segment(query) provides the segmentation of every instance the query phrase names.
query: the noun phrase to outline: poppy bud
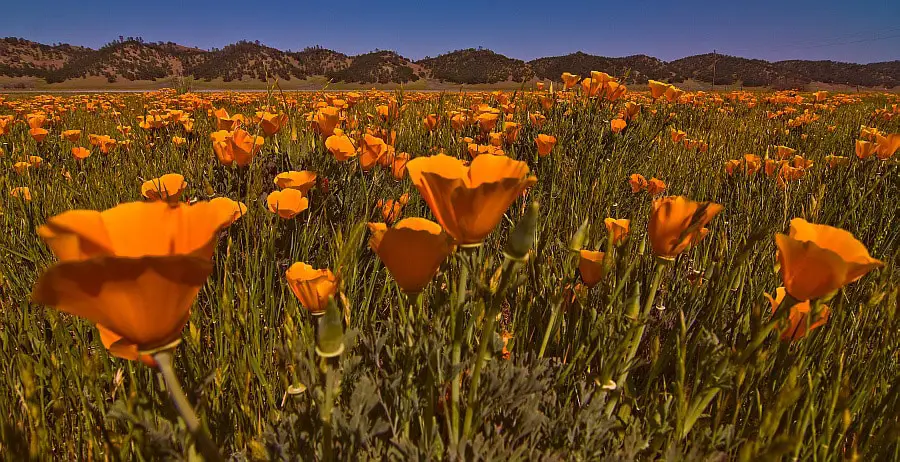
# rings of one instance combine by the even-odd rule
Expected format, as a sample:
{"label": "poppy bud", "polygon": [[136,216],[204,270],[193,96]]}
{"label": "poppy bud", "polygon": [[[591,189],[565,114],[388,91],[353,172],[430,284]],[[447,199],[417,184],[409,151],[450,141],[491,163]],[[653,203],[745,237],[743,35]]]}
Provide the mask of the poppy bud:
{"label": "poppy bud", "polygon": [[587,234],[588,228],[588,221],[589,220],[585,219],[571,239],[569,245],[569,249],[574,252],[579,252],[582,248]]}
{"label": "poppy bud", "polygon": [[338,356],[344,351],[343,336],[343,327],[341,318],[341,314],[333,297],[329,297],[328,304],[325,313],[318,321],[318,340],[316,349],[316,353],[323,358],[329,358]]}
{"label": "poppy bud", "polygon": [[528,207],[525,214],[510,234],[505,251],[505,255],[509,258],[521,261],[527,258],[528,252],[533,246],[537,225],[539,206],[538,202],[532,202]]}

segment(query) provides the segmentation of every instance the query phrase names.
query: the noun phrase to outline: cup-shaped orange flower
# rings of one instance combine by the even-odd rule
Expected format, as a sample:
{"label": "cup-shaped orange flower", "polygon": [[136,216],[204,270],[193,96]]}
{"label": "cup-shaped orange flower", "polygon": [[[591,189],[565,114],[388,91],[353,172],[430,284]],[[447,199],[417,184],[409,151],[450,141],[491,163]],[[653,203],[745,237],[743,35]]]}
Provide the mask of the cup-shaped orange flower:
{"label": "cup-shaped orange flower", "polygon": [[279,132],[284,127],[288,120],[287,114],[275,114],[266,112],[262,114],[260,121],[260,125],[266,136],[271,136]]}
{"label": "cup-shaped orange flower", "polygon": [[65,139],[71,142],[76,142],[80,140],[82,131],[75,129],[70,130],[66,130],[60,133],[61,138]]}
{"label": "cup-shaped orange flower", "polygon": [[579,255],[579,271],[586,286],[593,287],[602,280],[604,273],[604,261],[605,253],[600,251],[580,250]]}
{"label": "cup-shaped orange flower", "polygon": [[388,228],[385,223],[369,223],[368,226],[372,234],[369,243],[370,247],[378,255],[402,290],[407,293],[420,293],[432,279],[440,266],[453,249],[452,239],[442,229],[438,224],[423,218],[407,218],[398,222],[394,227]]}
{"label": "cup-shaped orange flower", "polygon": [[182,193],[187,186],[187,183],[181,174],[174,173],[170,173],[154,179],[148,180],[144,182],[141,188],[141,192],[144,197],[152,201],[164,201],[174,203],[179,202]]}
{"label": "cup-shaped orange flower", "polygon": [[653,80],[649,80],[648,84],[650,89],[652,98],[657,99],[663,96],[671,85],[666,83]]}
{"label": "cup-shaped orange flower", "polygon": [[720,204],[709,202],[696,202],[681,196],[671,196],[654,200],[652,212],[648,228],[648,232],[652,248],[657,257],[672,260],[690,246],[700,241],[707,234],[706,224],[724,208]]}
{"label": "cup-shaped orange flower", "polygon": [[302,192],[296,189],[285,189],[280,191],[274,191],[267,196],[267,206],[269,211],[276,214],[285,219],[290,219],[308,208],[308,199],[304,197]]}
{"label": "cup-shaped orange flower", "polygon": [[551,135],[542,134],[538,134],[535,140],[537,148],[538,154],[541,157],[545,157],[550,154],[555,145],[557,141],[556,137]]}
{"label": "cup-shaped orange flower", "polygon": [[163,347],[177,340],[186,321],[194,299],[212,270],[211,259],[218,232],[232,223],[232,212],[226,207],[208,202],[172,205],[161,202],[135,202],[123,204],[103,212],[80,210],[70,211],[50,218],[37,232],[61,261],[50,267],[35,284],[32,297],[35,302],[52,306],[61,311],[79,316],[101,325],[141,351]]}
{"label": "cup-shaped orange flower", "polygon": [[274,184],[281,189],[295,189],[306,195],[311,188],[316,185],[317,174],[310,171],[290,171],[281,173],[275,177]]}
{"label": "cup-shaped orange flower", "polygon": [[342,134],[338,135],[336,134],[328,137],[325,142],[326,147],[338,161],[345,161],[357,155],[357,151],[351,140],[347,135]]}
{"label": "cup-shaped orange flower", "polygon": [[621,219],[607,218],[603,221],[606,227],[613,245],[617,245],[623,242],[627,239],[630,232],[630,219]]}
{"label": "cup-shaped orange flower", "polygon": [[561,76],[561,78],[564,83],[564,89],[568,90],[576,86],[580,80],[580,76],[572,74],[568,72],[564,72]]}
{"label": "cup-shaped orange flower", "polygon": [[85,159],[91,155],[91,151],[83,147],[73,147],[71,151],[73,157],[77,160],[81,160]]}
{"label": "cup-shaped orange flower", "polygon": [[871,257],[865,246],[846,230],[825,225],[813,224],[799,218],[791,220],[789,235],[776,234],[775,238],[784,286],[788,294],[798,300],[807,300],[820,298],[833,292],[847,284],[856,281],[871,270],[884,265],[881,261]]}
{"label": "cup-shaped orange flower", "polygon": [[627,127],[627,123],[624,119],[620,118],[615,118],[610,123],[611,131],[617,134],[623,131]]}
{"label": "cup-shaped orange flower", "polygon": [[657,178],[651,178],[647,184],[647,191],[652,195],[656,195],[660,194],[665,191],[666,187],[666,183],[661,180]]}
{"label": "cup-shaped orange flower", "polygon": [[48,131],[46,129],[38,127],[39,128],[30,128],[29,133],[35,141],[39,143],[43,141],[46,137],[48,135]]}
{"label": "cup-shaped orange flower", "polygon": [[884,160],[891,158],[900,148],[900,133],[895,133],[885,136],[878,134],[875,135],[876,140],[875,151],[879,159]]}
{"label": "cup-shaped orange flower", "polygon": [[432,157],[419,157],[408,162],[407,167],[411,179],[445,231],[460,245],[478,245],[499,223],[507,209],[523,191],[537,181],[534,176],[528,176],[529,168],[526,163],[501,156],[482,155],[475,158],[468,167],[459,159],[440,154]]}
{"label": "cup-shaped orange flower", "polygon": [[[810,319],[811,314],[811,305],[809,301],[805,300],[797,303],[790,307],[790,312],[787,320],[779,327],[780,333],[780,339],[784,342],[794,342],[806,336],[813,330],[825,324],[830,317],[830,311],[829,307],[822,304],[814,319]],[[764,294],[770,303],[772,312],[774,315],[778,308],[784,300],[786,295],[786,291],[784,287],[779,287],[774,298],[767,293]]]}
{"label": "cup-shaped orange flower", "polygon": [[316,269],[304,262],[296,262],[287,270],[285,275],[290,288],[301,304],[305,308],[313,315],[323,315],[328,305],[328,298],[337,294],[338,282],[334,274],[328,269]]}
{"label": "cup-shaped orange flower", "polygon": [[637,193],[644,189],[647,189],[648,183],[646,179],[642,174],[634,174],[630,175],[629,180],[629,184],[633,193]]}
{"label": "cup-shaped orange flower", "polygon": [[235,163],[240,167],[248,166],[252,160],[262,147],[265,141],[263,137],[252,135],[246,131],[241,129],[235,129],[231,135],[231,140],[234,159]]}

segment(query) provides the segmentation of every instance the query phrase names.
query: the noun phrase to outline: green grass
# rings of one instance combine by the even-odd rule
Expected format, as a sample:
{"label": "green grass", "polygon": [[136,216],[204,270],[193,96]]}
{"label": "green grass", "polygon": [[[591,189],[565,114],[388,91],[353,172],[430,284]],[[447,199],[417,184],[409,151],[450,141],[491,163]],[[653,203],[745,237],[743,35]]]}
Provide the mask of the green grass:
{"label": "green grass", "polygon": [[[515,120],[523,125],[518,141],[505,149],[510,157],[528,161],[538,181],[526,198],[541,203],[534,252],[511,277],[503,299],[492,299],[486,289],[502,260],[507,236],[526,208],[520,198],[475,256],[452,255],[422,298],[428,316],[406,316],[407,302],[367,243],[362,223],[382,220],[375,201],[412,193],[403,216],[434,217],[407,178],[398,182],[384,168],[363,174],[357,162],[338,163],[301,120],[321,94],[274,94],[182,96],[153,94],[10,98],[0,106],[1,115],[38,109],[42,105],[69,106],[44,143],[36,145],[21,122],[0,140],[6,156],[0,157],[0,252],[3,278],[0,293],[0,412],[3,416],[0,452],[14,460],[149,460],[189,458],[195,449],[152,368],[108,356],[90,323],[29,302],[32,284],[54,259],[34,231],[46,218],[70,209],[103,209],[140,198],[141,181],[171,172],[182,173],[190,185],[184,197],[206,199],[218,194],[245,202],[250,210],[220,238],[213,274],[201,292],[174,358],[177,375],[223,453],[237,460],[316,460],[326,456],[327,437],[321,413],[326,397],[323,363],[337,376],[331,426],[335,459],[596,460],[894,460],[900,457],[900,319],[898,315],[900,244],[900,170],[896,161],[858,160],[852,150],[861,124],[900,132],[900,119],[875,118],[873,110],[898,102],[896,96],[872,94],[830,110],[808,104],[822,119],[786,133],[783,119],[768,120],[765,111],[783,109],[754,94],[755,107],[730,102],[649,106],[618,136],[608,129],[621,103],[556,103],[541,131],[528,124],[527,112],[540,109],[535,95],[518,93]],[[796,343],[784,344],[772,333],[757,347],[751,342],[771,319],[764,294],[781,285],[775,266],[774,233],[784,232],[794,216],[852,231],[885,266],[841,290],[828,304],[833,309],[828,323]],[[632,172],[664,179],[670,194],[723,203],[725,210],[711,222],[709,236],[663,269],[649,313],[636,319],[626,314],[647,302],[656,264],[645,239],[652,198],[631,192],[626,179]],[[348,317],[343,355],[325,364],[315,355],[316,321],[298,303],[284,281],[284,270],[296,260],[341,273]],[[216,129],[203,104],[249,115],[267,104],[286,110],[300,130],[297,142],[284,129],[246,169],[221,167],[213,155],[208,133]],[[424,131],[421,116],[471,106],[490,94],[402,94],[412,101],[396,123],[396,151],[426,156],[435,147],[468,159],[461,136],[475,136],[475,126],[456,133],[446,123],[433,135]],[[569,292],[578,281],[568,245],[586,219],[585,249],[606,249],[605,217],[631,218],[632,237],[615,255],[609,275],[594,289]],[[772,145],[789,145],[816,163],[806,177],[781,191],[770,177],[725,176],[723,162],[751,152],[763,156]],[[310,210],[284,221],[264,208],[275,174],[289,170],[312,170],[329,182],[310,191]],[[75,162],[58,132],[75,127],[89,133],[117,135],[117,124],[134,126],[131,148]],[[194,109],[194,133],[185,135],[176,127],[143,132],[134,119],[148,109]],[[456,444],[451,429],[451,381],[461,376],[460,416],[472,412],[472,430]],[[488,353],[472,409],[465,404],[480,342]],[[365,125],[386,125],[364,115],[391,94],[375,93],[349,111]],[[673,126],[710,145],[707,153],[688,150],[667,138]],[[559,142],[549,158],[536,157],[535,134],[554,134]],[[26,155],[41,155],[47,164],[18,176],[11,165]],[[831,153],[853,157],[850,167],[829,170],[823,158]],[[25,204],[6,193],[15,186],[29,186],[34,200]],[[492,302],[500,308],[495,330],[481,331]],[[538,354],[555,306],[561,306],[542,358]],[[510,332],[509,360],[502,359],[500,332]],[[461,365],[453,368],[453,338],[459,338]],[[87,101],[109,104],[110,110],[85,111]],[[468,266],[467,290],[458,290],[463,264]],[[188,144],[176,148],[172,135],[187,136]],[[613,390],[604,384],[627,375]],[[702,271],[702,285],[687,279]]]}

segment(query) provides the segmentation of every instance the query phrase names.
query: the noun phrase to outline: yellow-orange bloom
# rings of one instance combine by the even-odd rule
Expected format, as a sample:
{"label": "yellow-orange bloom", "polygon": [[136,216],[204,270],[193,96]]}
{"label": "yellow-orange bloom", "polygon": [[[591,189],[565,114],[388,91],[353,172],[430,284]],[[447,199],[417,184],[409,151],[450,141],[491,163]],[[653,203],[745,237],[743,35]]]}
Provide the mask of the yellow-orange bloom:
{"label": "yellow-orange bloom", "polygon": [[865,246],[846,230],[825,225],[812,224],[798,217],[791,221],[789,235],[777,233],[775,237],[783,282],[788,294],[798,300],[807,300],[819,298],[829,294],[849,283],[854,282],[873,269],[882,266],[882,262],[870,256]]}
{"label": "yellow-orange bloom", "polygon": [[710,202],[696,202],[681,196],[675,197],[671,196],[654,200],[652,212],[648,228],[649,237],[655,256],[666,259],[673,259],[690,246],[700,241],[708,232],[705,227],[713,217],[722,211],[723,207],[718,204]]}
{"label": "yellow-orange bloom", "polygon": [[568,72],[564,72],[561,76],[561,78],[564,83],[564,89],[568,90],[576,86],[579,82],[580,76],[572,74]]}
{"label": "yellow-orange bloom", "polygon": [[278,174],[274,180],[274,184],[281,189],[295,189],[306,195],[311,188],[316,185],[317,174],[310,171],[289,171]]}
{"label": "yellow-orange bloom", "polygon": [[637,193],[644,189],[648,187],[648,183],[643,175],[637,174],[636,173],[629,176],[629,184],[633,193]]}
{"label": "yellow-orange bloom", "polygon": [[499,223],[508,208],[524,190],[536,182],[536,178],[528,175],[530,169],[526,163],[501,156],[482,155],[475,158],[468,168],[461,160],[441,154],[436,156],[416,158],[408,162],[407,167],[412,181],[446,232],[462,245],[478,245]]}
{"label": "yellow-orange bloom", "polygon": [[83,147],[73,147],[71,150],[73,157],[78,160],[83,160],[91,155],[91,151]]}
{"label": "yellow-orange bloom", "polygon": [[647,184],[647,190],[650,195],[656,195],[660,194],[665,191],[667,186],[666,183],[659,179],[655,178],[651,178]]}
{"label": "yellow-orange bloom", "polygon": [[345,161],[357,155],[357,151],[351,140],[347,135],[342,134],[340,135],[332,135],[327,138],[325,142],[326,147],[338,161]]}
{"label": "yellow-orange bloom", "polygon": [[287,114],[274,114],[266,112],[261,115],[260,122],[261,127],[266,136],[272,136],[279,132],[284,127],[288,120]]}
{"label": "yellow-orange bloom", "polygon": [[549,155],[555,145],[557,140],[555,136],[543,134],[538,134],[535,140],[537,146],[538,156],[543,157]]}
{"label": "yellow-orange bloom", "polygon": [[649,80],[648,84],[650,89],[652,98],[657,99],[663,96],[671,85],[666,83],[653,80]]}
{"label": "yellow-orange bloom", "polygon": [[603,221],[606,227],[613,245],[617,245],[623,242],[627,239],[630,232],[630,219],[621,219],[607,218]]}
{"label": "yellow-orange bloom", "polygon": [[579,271],[586,286],[593,287],[602,280],[604,273],[604,252],[598,251],[580,250],[579,255]]}
{"label": "yellow-orange bloom", "polygon": [[182,194],[187,184],[182,174],[170,173],[154,179],[148,180],[144,182],[141,188],[141,192],[144,197],[152,201],[164,201],[172,203],[178,203]]}
{"label": "yellow-orange bloom", "polygon": [[627,123],[624,119],[620,118],[615,118],[610,123],[612,133],[619,133],[623,131],[626,127]]}
{"label": "yellow-orange bloom", "polygon": [[301,304],[305,308],[313,315],[323,315],[328,305],[328,299],[336,294],[338,289],[338,281],[334,274],[328,269],[315,269],[311,266],[302,262],[296,262],[286,272],[286,278],[290,288]]}
{"label": "yellow-orange bloom", "polygon": [[220,205],[207,202],[172,205],[160,202],[131,202],[102,212],[83,210],[69,211],[51,218],[37,232],[61,261],[48,269],[36,283],[32,295],[35,302],[53,306],[61,311],[83,317],[106,328],[127,343],[135,345],[139,352],[165,346],[177,340],[186,321],[193,301],[212,269],[211,260],[218,232],[231,223],[232,212]]}
{"label": "yellow-orange bloom", "polygon": [[885,136],[878,134],[875,135],[876,140],[875,151],[879,159],[884,160],[888,159],[894,155],[900,147],[900,133],[895,133]]}
{"label": "yellow-orange bloom", "polygon": [[269,211],[276,214],[285,219],[290,219],[308,208],[308,199],[304,197],[302,192],[296,189],[283,189],[285,190],[271,192],[267,197],[267,206]]}
{"label": "yellow-orange bloom", "polygon": [[231,140],[234,162],[240,167],[244,167],[250,164],[252,160],[262,147],[265,141],[263,137],[259,136],[254,136],[242,129],[237,129],[232,132],[230,140]]}
{"label": "yellow-orange bloom", "polygon": [[[788,319],[780,327],[780,339],[784,342],[794,342],[804,337],[810,332],[826,323],[830,314],[830,310],[828,306],[822,304],[820,310],[816,315],[815,319],[809,320],[811,305],[809,301],[805,300],[797,303],[790,307],[790,311]],[[776,291],[776,297],[773,297],[767,293],[764,294],[770,303],[772,312],[774,315],[785,298],[786,292],[784,287],[779,287]]]}
{"label": "yellow-orange bloom", "polygon": [[66,130],[61,133],[61,138],[65,139],[71,142],[76,142],[80,140],[81,136],[81,130]]}
{"label": "yellow-orange bloom", "polygon": [[440,225],[424,218],[407,218],[398,222],[394,227],[390,228],[384,223],[369,223],[368,226],[372,234],[368,243],[389,270],[400,288],[407,293],[420,293],[432,279],[440,266],[453,249],[452,239],[444,233]]}

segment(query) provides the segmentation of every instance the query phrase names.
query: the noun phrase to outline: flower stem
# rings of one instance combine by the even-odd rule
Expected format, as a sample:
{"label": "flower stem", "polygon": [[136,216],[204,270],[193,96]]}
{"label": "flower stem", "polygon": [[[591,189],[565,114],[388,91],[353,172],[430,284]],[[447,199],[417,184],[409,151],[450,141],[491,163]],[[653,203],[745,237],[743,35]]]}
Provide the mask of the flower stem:
{"label": "flower stem", "polygon": [[172,360],[172,354],[170,350],[164,350],[154,354],[153,357],[157,364],[158,369],[162,375],[171,399],[176,409],[184,421],[189,431],[194,438],[197,446],[204,459],[208,461],[223,461],[218,449],[206,431],[187,398],[174,372]]}
{"label": "flower stem", "polygon": [[334,460],[333,447],[333,437],[331,417],[334,400],[335,375],[329,366],[329,358],[321,358],[321,369],[325,379],[325,395],[324,402],[321,408],[321,413],[320,417],[323,424],[323,460],[330,461]]}
{"label": "flower stem", "polygon": [[469,271],[469,264],[468,257],[471,251],[470,249],[460,249],[460,264],[459,279],[457,285],[457,294],[455,302],[451,309],[451,327],[453,335],[451,353],[451,365],[453,372],[451,383],[451,401],[450,412],[451,416],[450,435],[451,444],[455,446],[459,439],[459,409],[461,378],[461,348],[463,329],[463,321],[464,317],[462,311],[465,301]]}

